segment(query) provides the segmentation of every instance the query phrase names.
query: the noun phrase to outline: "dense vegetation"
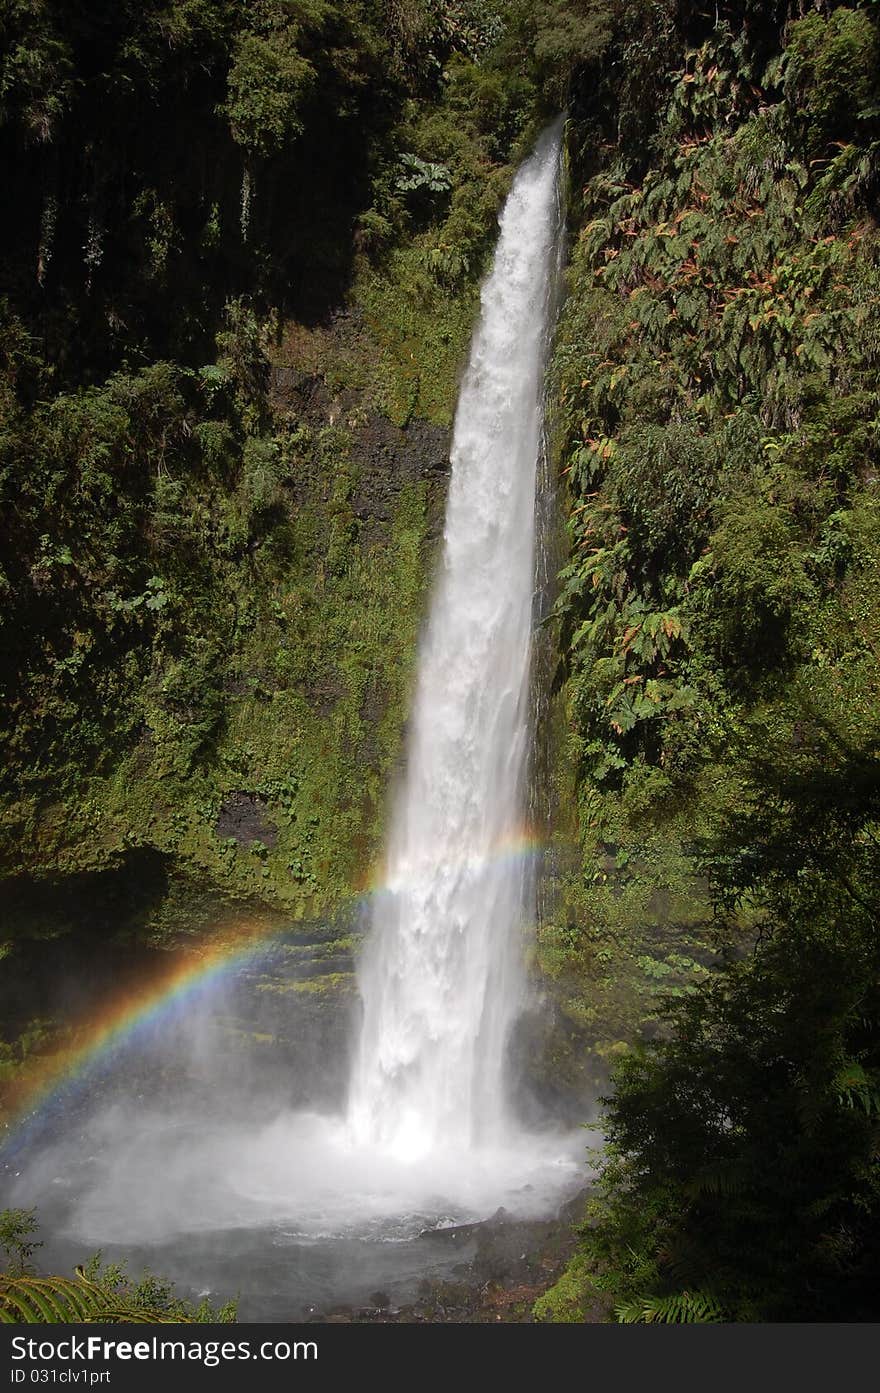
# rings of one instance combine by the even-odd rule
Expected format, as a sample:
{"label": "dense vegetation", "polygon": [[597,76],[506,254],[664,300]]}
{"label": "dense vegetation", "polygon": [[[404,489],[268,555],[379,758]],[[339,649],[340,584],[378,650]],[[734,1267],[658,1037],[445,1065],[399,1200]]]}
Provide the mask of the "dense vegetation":
{"label": "dense vegetation", "polygon": [[[511,169],[545,116],[567,103],[572,258],[549,390],[569,545],[549,629],[556,651],[551,879],[536,959],[560,1006],[546,1062],[552,1085],[605,1088],[609,1149],[579,1256],[537,1308],[540,1318],[578,1320],[598,1310],[625,1320],[876,1319],[880,1284],[880,961],[880,498],[877,493],[880,332],[878,21],[873,4],[663,0],[259,0],[147,0],[141,5],[12,0],[0,16],[0,132],[11,212],[0,232],[0,563],[4,766],[0,799],[8,948],[70,926],[72,894],[88,898],[148,852],[162,863],[146,897],[111,900],[122,929],[160,939],[196,924],[203,892],[314,915],[353,894],[380,842],[385,788],[400,745],[410,660],[442,498],[445,440],[477,285]],[[5,1068],[46,1042],[34,1029],[5,1046]]]}
{"label": "dense vegetation", "polygon": [[565,678],[563,690],[585,874],[571,877],[549,948],[562,976],[578,960],[574,1005],[598,1036],[618,1019],[628,1039],[638,991],[620,992],[628,974],[655,989],[653,1039],[623,1056],[605,1112],[609,1150],[580,1257],[538,1308],[542,1316],[575,1320],[598,1306],[625,1320],[875,1319],[880,1257],[878,911],[880,904],[880,499],[877,492],[877,390],[880,247],[876,226],[878,29],[868,8],[725,5],[716,28],[671,9],[663,26],[631,27],[618,53],[642,64],[640,86],[619,80],[596,117],[609,134],[597,168],[592,146],[557,360],[558,424],[568,481],[571,549],[557,604]]}
{"label": "dense vegetation", "polygon": [[[472,317],[472,299],[508,174],[508,156],[536,104],[527,76],[507,83],[478,61],[495,31],[479,5],[329,4],[322,0],[69,6],[25,1],[4,7],[1,138],[11,207],[3,232],[2,427],[3,857],[26,915],[32,916],[32,876],[99,871],[144,845],[165,855],[175,885],[187,871],[233,894],[275,898],[298,915],[334,902],[365,874],[377,845],[389,764],[395,758],[426,559],[437,518],[456,374]],[[251,812],[248,838],[235,840],[236,812]]]}

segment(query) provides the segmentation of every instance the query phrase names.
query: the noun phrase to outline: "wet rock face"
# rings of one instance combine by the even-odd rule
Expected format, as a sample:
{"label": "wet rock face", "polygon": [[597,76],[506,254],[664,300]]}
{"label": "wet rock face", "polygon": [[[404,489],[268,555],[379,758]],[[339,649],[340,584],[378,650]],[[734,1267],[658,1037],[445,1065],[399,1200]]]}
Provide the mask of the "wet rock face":
{"label": "wet rock face", "polygon": [[275,846],[278,836],[277,829],[269,817],[264,802],[256,795],[240,792],[236,792],[227,797],[218,814],[216,829],[218,837],[223,840],[232,838],[241,846],[249,846],[259,842],[271,850]]}
{"label": "wet rock face", "polygon": [[[283,364],[272,366],[271,396],[278,414],[294,414],[317,430],[334,425],[344,426],[350,437],[351,458],[356,468],[357,483],[349,503],[359,523],[362,544],[384,541],[388,524],[393,517],[402,488],[421,481],[427,485],[428,516],[426,533],[430,542],[436,540],[442,530],[448,476],[451,432],[417,416],[401,427],[371,408],[365,392],[349,389],[333,394],[319,374],[308,374],[295,366]],[[316,494],[326,497],[329,479],[304,471],[293,485],[293,502],[308,506]]]}
{"label": "wet rock face", "polygon": [[416,418],[405,428],[398,427],[383,416],[373,415],[353,432],[353,455],[361,466],[359,484],[352,499],[352,509],[362,523],[387,522],[393,514],[397,496],[404,485],[422,480],[427,481],[429,496],[429,535],[436,535],[441,522],[447,475],[449,471],[449,431]]}

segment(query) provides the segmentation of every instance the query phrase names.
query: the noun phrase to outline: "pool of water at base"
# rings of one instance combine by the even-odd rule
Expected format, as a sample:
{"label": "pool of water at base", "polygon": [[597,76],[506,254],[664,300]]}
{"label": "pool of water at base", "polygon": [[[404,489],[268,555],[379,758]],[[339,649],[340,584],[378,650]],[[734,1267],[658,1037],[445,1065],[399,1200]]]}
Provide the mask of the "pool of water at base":
{"label": "pool of water at base", "polygon": [[347,1148],[339,1119],[302,1114],[281,1115],[261,1130],[114,1109],[91,1119],[77,1138],[68,1131],[63,1144],[43,1143],[6,1170],[3,1204],[37,1208],[43,1246],[37,1254],[41,1271],[67,1273],[100,1250],[103,1263],[120,1262],[134,1278],[146,1270],[175,1284],[178,1294],[191,1300],[206,1296],[215,1307],[235,1298],[241,1321],[300,1321],[343,1307],[395,1306],[412,1303],[424,1282],[460,1280],[478,1250],[478,1225],[503,1209],[509,1221],[549,1219],[584,1185],[584,1134],[523,1139],[487,1152],[400,1160]]}

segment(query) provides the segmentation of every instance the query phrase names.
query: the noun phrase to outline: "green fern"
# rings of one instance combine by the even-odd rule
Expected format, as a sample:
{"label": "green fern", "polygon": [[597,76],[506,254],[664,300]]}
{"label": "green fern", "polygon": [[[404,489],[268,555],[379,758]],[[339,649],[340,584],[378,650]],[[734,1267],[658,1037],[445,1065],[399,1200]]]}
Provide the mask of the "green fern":
{"label": "green fern", "polygon": [[715,1298],[705,1291],[684,1291],[665,1297],[642,1297],[615,1306],[615,1314],[619,1323],[629,1324],[642,1323],[718,1323],[724,1321],[724,1313]]}
{"label": "green fern", "polygon": [[742,1195],[748,1189],[748,1177],[741,1164],[721,1163],[711,1167],[706,1167],[684,1186],[684,1193],[694,1199],[708,1198],[713,1199],[725,1199]]}
{"label": "green fern", "polygon": [[87,1280],[81,1268],[76,1268],[76,1279],[60,1277],[0,1276],[0,1323],[6,1324],[115,1322],[163,1323],[176,1322],[184,1318],[128,1302]]}
{"label": "green fern", "polygon": [[880,1091],[875,1080],[857,1061],[848,1060],[833,1079],[832,1084],[839,1104],[851,1108],[858,1107],[868,1115],[880,1115]]}

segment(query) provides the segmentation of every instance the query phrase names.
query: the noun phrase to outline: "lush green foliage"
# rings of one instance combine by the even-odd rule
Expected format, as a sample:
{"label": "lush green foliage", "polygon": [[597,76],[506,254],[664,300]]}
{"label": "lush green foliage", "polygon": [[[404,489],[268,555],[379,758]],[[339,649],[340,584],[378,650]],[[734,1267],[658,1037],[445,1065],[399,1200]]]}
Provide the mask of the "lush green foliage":
{"label": "lush green foliage", "polygon": [[[160,362],[135,375],[115,374],[106,385],[60,396],[24,416],[6,436],[6,694],[10,718],[5,737],[9,822],[15,832],[49,800],[67,794],[92,828],[93,839],[117,844],[129,817],[141,822],[151,841],[171,851],[201,838],[218,875],[232,870],[228,848],[212,829],[227,791],[268,799],[290,831],[277,854],[302,863],[293,883],[312,893],[318,872],[326,887],[356,873],[346,832],[339,834],[340,868],[314,864],[312,845],[324,801],[333,810],[340,765],[328,767],[328,721],[321,722],[311,779],[303,732],[323,689],[345,704],[339,738],[354,746],[357,719],[379,662],[390,666],[402,691],[413,630],[393,621],[394,602],[420,595],[424,497],[417,483],[402,491],[390,528],[391,564],[375,571],[358,543],[359,523],[350,506],[357,480],[349,430],[287,417],[268,428],[267,363],[254,318],[233,304],[217,361],[199,372]],[[55,830],[41,819],[48,863],[59,854],[58,836],[74,850],[84,835],[83,823]],[[258,889],[264,868],[247,855],[243,883]],[[33,865],[42,853],[33,843],[19,848]],[[286,720],[277,706],[267,722],[264,708],[275,700],[289,707]],[[92,806],[83,808],[84,776],[92,780]],[[277,726],[287,727],[300,749],[277,738]],[[377,781],[362,788],[362,797],[381,798]],[[323,498],[322,478],[335,480]]]}
{"label": "lush green foliage", "polygon": [[38,1222],[34,1210],[19,1209],[0,1210],[0,1248],[4,1256],[4,1267],[9,1274],[15,1276],[25,1275],[32,1270],[32,1259],[42,1242],[34,1237],[38,1229]]}
{"label": "lush green foliage", "polygon": [[[693,1319],[673,1304],[701,1292],[718,1317],[741,1320],[874,1319],[880,1259],[878,1240],[880,1092],[877,901],[880,890],[880,773],[876,711],[869,745],[852,745],[853,731],[832,730],[822,717],[804,725],[799,754],[756,759],[750,803],[728,823],[711,852],[718,902],[733,905],[748,896],[761,912],[761,938],[749,956],[729,962],[707,985],[668,1013],[669,1037],[623,1061],[608,1108],[609,1155],[584,1239],[583,1268],[574,1306],[605,1296],[623,1319]],[[550,1296],[544,1308],[553,1315],[559,1294]]]}
{"label": "lush green foliage", "polygon": [[[440,428],[449,422],[478,279],[507,182],[511,151],[536,107],[532,76],[493,65],[492,52],[507,28],[506,8],[454,0],[447,5],[275,0],[248,7],[191,0],[76,10],[24,0],[4,10],[1,133],[17,215],[7,221],[0,352],[0,590],[3,596],[3,855],[8,872],[41,874],[106,867],[135,846],[150,845],[234,895],[279,899],[300,915],[352,892],[378,845],[389,766],[396,755],[444,452]],[[402,429],[425,418],[437,427],[395,480],[386,475],[390,439],[383,416]],[[266,831],[243,846],[216,829],[229,798],[256,800]]]}
{"label": "lush green foliage", "polygon": [[[658,101],[649,161],[625,134],[644,127],[626,109],[638,97],[621,84],[620,142],[587,184],[557,357],[558,431],[569,486],[571,555],[556,604],[584,871],[564,885],[542,952],[562,980],[575,971],[569,1013],[608,1054],[623,1053],[605,1115],[610,1148],[581,1255],[564,1281],[538,1305],[542,1317],[576,1320],[599,1304],[622,1320],[875,1319],[878,1264],[878,829],[880,499],[877,495],[878,236],[869,211],[875,183],[877,30],[868,12],[834,5],[773,32],[737,25],[735,5],[713,34],[687,31],[665,105]],[[640,1029],[651,1040],[636,1054],[608,1043],[621,1025],[616,986],[660,939],[666,971]],[[675,887],[685,903],[673,918],[661,898]],[[576,963],[607,963],[586,987]],[[675,971],[680,957],[695,959],[702,972]],[[657,877],[658,855],[675,873]]]}

